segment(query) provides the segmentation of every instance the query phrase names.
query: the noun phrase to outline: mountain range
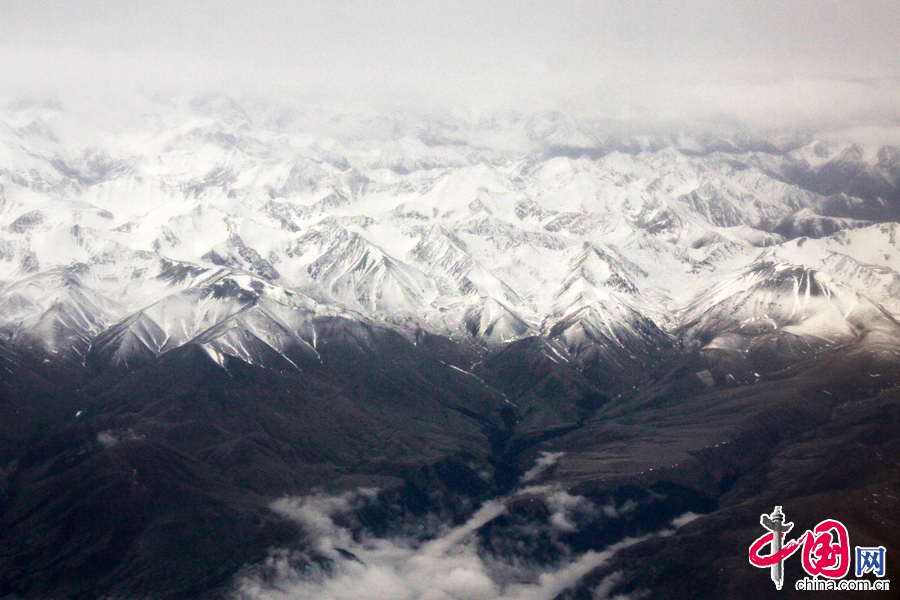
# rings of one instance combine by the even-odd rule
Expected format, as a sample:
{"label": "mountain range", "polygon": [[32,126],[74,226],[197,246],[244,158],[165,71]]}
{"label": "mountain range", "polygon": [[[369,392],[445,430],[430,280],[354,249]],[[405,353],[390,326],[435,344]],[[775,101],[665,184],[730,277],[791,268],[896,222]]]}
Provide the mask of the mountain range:
{"label": "mountain range", "polygon": [[[888,547],[888,569],[897,568],[900,437],[900,148],[827,141],[810,132],[755,131],[729,124],[637,128],[558,112],[417,114],[366,109],[297,108],[210,95],[184,100],[148,96],[108,122],[52,102],[18,101],[4,108],[0,128],[0,598],[266,598],[343,597],[332,586],[372,576],[383,557],[371,545],[398,538],[415,550],[407,560],[449,560],[439,541],[469,552],[465,584],[486,577],[485,597],[769,597],[776,593],[766,572],[749,567],[743,552],[758,536],[759,515],[778,504],[802,529],[828,517],[843,519],[855,540]],[[450,581],[441,597],[473,597]],[[800,562],[786,576],[792,590]],[[561,575],[584,563],[578,578]]]}

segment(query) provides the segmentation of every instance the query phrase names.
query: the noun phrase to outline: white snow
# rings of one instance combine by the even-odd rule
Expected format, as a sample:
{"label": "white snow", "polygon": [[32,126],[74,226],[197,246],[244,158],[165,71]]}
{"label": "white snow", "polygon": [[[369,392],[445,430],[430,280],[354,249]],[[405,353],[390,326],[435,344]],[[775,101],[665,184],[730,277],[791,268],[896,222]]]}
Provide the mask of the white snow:
{"label": "white snow", "polygon": [[[59,345],[66,327],[78,329],[79,340],[132,318],[120,348],[149,348],[154,354],[223,327],[257,327],[234,318],[254,297],[287,305],[288,292],[302,290],[314,298],[297,311],[356,310],[376,319],[427,326],[456,335],[477,323],[478,336],[487,344],[499,344],[561,325],[570,344],[583,343],[590,331],[616,342],[643,336],[639,315],[667,332],[685,325],[723,327],[708,311],[716,307],[730,327],[768,326],[806,335],[852,337],[859,327],[847,325],[857,314],[900,313],[900,232],[896,223],[848,229],[826,238],[788,241],[762,230],[759,224],[816,209],[822,198],[773,176],[769,155],[755,155],[740,169],[727,154],[694,155],[700,142],[685,133],[671,146],[631,153],[613,151],[597,158],[544,155],[551,146],[593,149],[598,131],[560,114],[531,119],[458,114],[435,120],[327,110],[300,113],[280,129],[261,116],[246,120],[213,103],[201,117],[178,103],[140,102],[141,114],[104,127],[73,114],[38,107],[2,116],[0,134],[0,283],[3,299],[0,327],[5,336],[44,335]],[[61,286],[44,284],[39,300],[23,291],[29,278],[61,268],[75,284],[102,299],[102,308],[87,308]],[[816,168],[832,160],[873,160],[853,146],[829,142],[801,147],[789,157]],[[767,287],[784,268],[812,269],[829,294],[815,297],[807,280],[796,279],[790,287]],[[242,339],[222,333],[210,355],[254,355]],[[262,336],[276,352],[290,327],[265,320]],[[235,288],[220,298],[209,299],[216,278],[227,278]],[[764,276],[747,269],[770,261],[774,270]],[[50,308],[66,308],[49,324]],[[723,344],[730,329],[713,332]],[[22,215],[39,214],[33,224]]]}

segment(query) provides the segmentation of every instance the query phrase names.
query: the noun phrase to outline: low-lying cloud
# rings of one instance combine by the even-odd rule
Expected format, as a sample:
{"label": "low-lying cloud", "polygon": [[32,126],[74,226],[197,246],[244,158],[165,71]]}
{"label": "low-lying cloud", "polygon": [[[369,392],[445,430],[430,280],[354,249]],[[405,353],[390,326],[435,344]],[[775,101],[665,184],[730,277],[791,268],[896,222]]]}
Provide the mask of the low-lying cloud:
{"label": "low-lying cloud", "polygon": [[[604,518],[617,518],[633,509],[634,505],[596,507],[586,499],[555,488],[530,486],[523,488],[510,496],[486,502],[463,525],[445,529],[441,535],[424,542],[409,538],[355,537],[347,527],[337,524],[335,516],[357,509],[374,497],[374,490],[362,490],[337,496],[316,495],[308,497],[283,499],[272,506],[274,511],[301,524],[311,539],[315,551],[329,560],[332,567],[304,560],[286,550],[274,550],[263,564],[249,570],[237,583],[236,597],[240,600],[479,600],[549,600],[576,584],[591,571],[604,564],[621,549],[654,536],[672,535],[674,530],[697,517],[693,512],[679,516],[665,528],[651,535],[624,538],[600,551],[587,551],[549,567],[521,564],[505,564],[497,557],[485,556],[479,552],[476,531],[507,512],[507,503],[521,497],[541,497],[551,511],[550,525],[566,533],[575,529],[574,519],[579,514],[602,513]],[[620,579],[615,573],[602,581],[594,592],[602,599]]]}

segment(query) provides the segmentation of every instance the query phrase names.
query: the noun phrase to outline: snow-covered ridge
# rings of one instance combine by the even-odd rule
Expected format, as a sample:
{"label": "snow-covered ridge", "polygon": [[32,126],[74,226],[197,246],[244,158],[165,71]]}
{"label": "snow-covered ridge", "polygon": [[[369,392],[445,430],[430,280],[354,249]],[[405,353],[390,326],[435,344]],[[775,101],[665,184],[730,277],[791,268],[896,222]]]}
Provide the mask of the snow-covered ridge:
{"label": "snow-covered ridge", "polygon": [[[613,347],[635,356],[669,343],[675,331],[703,339],[764,317],[776,328],[833,339],[859,334],[851,303],[871,305],[866,315],[899,314],[900,254],[893,215],[900,152],[887,147],[869,157],[861,149],[779,135],[770,138],[728,131],[621,137],[563,115],[468,117],[283,111],[215,97],[152,105],[124,132],[87,124],[57,105],[21,103],[0,115],[0,330],[5,339],[81,356],[90,354],[121,364],[189,343],[199,343],[220,363],[224,354],[263,364],[275,355],[295,364],[317,359],[314,320],[320,314],[364,315],[393,327],[425,329],[495,345],[533,334],[557,339],[573,357]],[[835,173],[847,173],[848,191],[835,192]]]}

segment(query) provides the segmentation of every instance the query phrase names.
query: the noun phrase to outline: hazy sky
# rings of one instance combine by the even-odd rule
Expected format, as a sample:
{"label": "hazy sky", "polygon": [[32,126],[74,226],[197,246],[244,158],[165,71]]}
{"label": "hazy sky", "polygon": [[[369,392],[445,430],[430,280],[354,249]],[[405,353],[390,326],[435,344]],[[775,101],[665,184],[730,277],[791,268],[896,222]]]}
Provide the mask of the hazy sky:
{"label": "hazy sky", "polygon": [[115,86],[232,87],[237,91],[292,88],[337,90],[338,94],[379,94],[383,97],[421,96],[456,101],[595,105],[620,116],[647,114],[662,118],[690,113],[699,102],[707,112],[788,110],[800,106],[814,113],[896,116],[900,108],[896,91],[900,65],[900,3],[896,0],[556,0],[509,1],[315,0],[306,1],[264,0],[175,1],[171,0],[0,0],[0,73],[8,90],[74,86],[104,90]]}

